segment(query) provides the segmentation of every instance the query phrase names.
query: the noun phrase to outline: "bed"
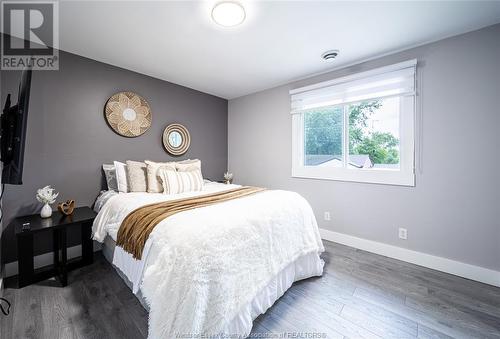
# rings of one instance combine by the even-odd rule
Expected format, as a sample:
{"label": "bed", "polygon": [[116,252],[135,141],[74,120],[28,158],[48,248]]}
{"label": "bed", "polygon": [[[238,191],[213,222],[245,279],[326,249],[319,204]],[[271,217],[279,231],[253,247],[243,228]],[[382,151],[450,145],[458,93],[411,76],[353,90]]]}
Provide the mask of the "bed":
{"label": "bed", "polygon": [[93,226],[93,238],[102,243],[104,255],[149,312],[149,338],[198,337],[203,335],[213,337],[246,337],[251,331],[253,320],[268,309],[295,281],[321,275],[324,264],[319,255],[324,251],[314,214],[306,200],[297,193],[278,190],[268,190],[244,197],[182,212],[171,216],[160,222],[149,235],[140,259],[136,259],[121,247],[116,245],[117,235],[123,220],[133,211],[143,206],[173,199],[189,198],[234,189],[240,186],[206,182],[202,191],[168,195],[157,193],[124,193],[102,192],[95,204],[98,213]]}

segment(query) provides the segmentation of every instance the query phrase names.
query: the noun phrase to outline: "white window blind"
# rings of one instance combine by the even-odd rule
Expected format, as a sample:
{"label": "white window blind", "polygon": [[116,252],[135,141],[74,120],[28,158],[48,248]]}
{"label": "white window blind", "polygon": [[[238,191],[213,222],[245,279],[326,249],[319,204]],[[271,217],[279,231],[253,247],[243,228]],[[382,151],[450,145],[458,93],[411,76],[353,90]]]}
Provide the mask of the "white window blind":
{"label": "white window blind", "polygon": [[291,114],[298,113],[306,110],[319,107],[336,105],[357,102],[366,100],[396,96],[415,95],[415,86],[416,60],[411,60],[405,62],[365,72],[350,76],[340,78],[290,91],[291,97]]}

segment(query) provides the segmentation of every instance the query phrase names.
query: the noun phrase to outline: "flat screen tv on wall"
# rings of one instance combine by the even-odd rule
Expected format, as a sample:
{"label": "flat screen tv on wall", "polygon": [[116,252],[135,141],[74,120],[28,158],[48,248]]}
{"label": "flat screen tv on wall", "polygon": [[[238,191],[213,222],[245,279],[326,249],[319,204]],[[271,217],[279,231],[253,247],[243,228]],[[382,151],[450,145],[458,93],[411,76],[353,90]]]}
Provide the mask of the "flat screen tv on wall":
{"label": "flat screen tv on wall", "polygon": [[22,185],[22,180],[24,153],[27,125],[32,70],[26,68],[22,73],[18,92],[17,103],[11,106],[11,95],[8,94],[4,108],[3,113],[0,118],[0,146],[1,160],[3,164],[2,173],[2,183],[7,184]]}

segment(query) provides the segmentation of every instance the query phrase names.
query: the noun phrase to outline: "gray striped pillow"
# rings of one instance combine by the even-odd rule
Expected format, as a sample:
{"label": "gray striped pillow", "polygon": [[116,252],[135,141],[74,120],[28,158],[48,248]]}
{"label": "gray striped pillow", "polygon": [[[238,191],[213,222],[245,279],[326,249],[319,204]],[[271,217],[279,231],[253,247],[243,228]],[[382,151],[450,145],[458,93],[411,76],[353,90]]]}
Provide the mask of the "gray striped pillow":
{"label": "gray striped pillow", "polygon": [[203,178],[200,170],[197,169],[189,171],[184,171],[180,172],[167,168],[161,168],[157,171],[162,180],[163,192],[165,194],[177,194],[185,192],[197,191],[201,191],[203,187]]}

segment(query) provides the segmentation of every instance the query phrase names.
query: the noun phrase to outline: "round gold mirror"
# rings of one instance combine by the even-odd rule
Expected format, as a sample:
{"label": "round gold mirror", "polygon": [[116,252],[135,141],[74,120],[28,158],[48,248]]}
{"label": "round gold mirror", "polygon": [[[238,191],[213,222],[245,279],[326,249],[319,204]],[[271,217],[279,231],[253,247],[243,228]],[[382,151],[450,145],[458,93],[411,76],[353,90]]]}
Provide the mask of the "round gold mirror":
{"label": "round gold mirror", "polygon": [[175,156],[183,155],[188,149],[190,145],[190,135],[187,129],[183,125],[179,124],[169,124],[165,129],[163,133],[163,144],[168,153]]}

